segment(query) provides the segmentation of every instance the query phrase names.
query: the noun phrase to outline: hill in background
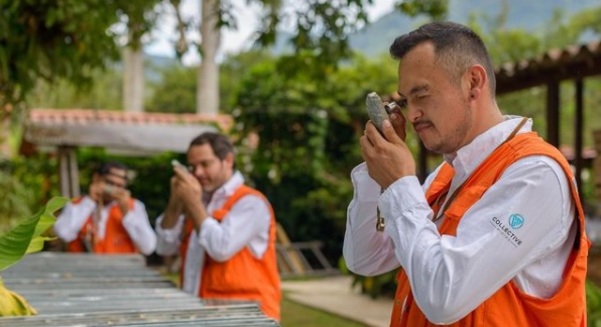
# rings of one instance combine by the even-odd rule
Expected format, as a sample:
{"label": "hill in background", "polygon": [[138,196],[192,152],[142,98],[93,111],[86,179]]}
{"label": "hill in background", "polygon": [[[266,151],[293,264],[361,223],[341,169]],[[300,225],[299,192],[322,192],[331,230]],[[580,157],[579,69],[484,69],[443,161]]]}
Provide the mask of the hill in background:
{"label": "hill in background", "polygon": [[[601,2],[597,0],[533,0],[529,1],[517,0],[507,0],[503,1],[493,0],[467,1],[463,0],[450,0],[448,20],[466,24],[471,14],[475,14],[481,23],[484,16],[490,19],[497,17],[502,11],[504,1],[508,5],[507,28],[521,28],[536,33],[540,32],[551,19],[555,11],[561,10],[566,18],[584,9],[601,6]],[[397,11],[392,11],[349,37],[352,48],[368,57],[373,57],[388,52],[388,48],[396,37],[413,29],[426,21],[425,17],[411,18]]]}
{"label": "hill in background", "polygon": [[[480,23],[484,23],[484,19],[494,19],[502,12],[504,4],[508,6],[506,28],[520,28],[537,33],[541,32],[553,16],[555,11],[562,11],[565,18],[584,9],[601,6],[601,2],[597,0],[532,0],[528,1],[518,0],[481,0],[477,1],[463,0],[450,0],[448,20],[466,24],[471,14],[476,15]],[[388,53],[388,48],[395,38],[399,35],[407,32],[425,22],[427,17],[411,18],[391,8],[391,12],[387,14],[348,37],[352,48],[370,58]],[[159,78],[159,70],[181,64],[177,59],[166,56],[147,55],[145,59],[152,68],[146,73],[149,80],[155,81]],[[275,54],[290,53],[292,49],[288,41],[293,35],[289,33],[281,32],[271,52]]]}

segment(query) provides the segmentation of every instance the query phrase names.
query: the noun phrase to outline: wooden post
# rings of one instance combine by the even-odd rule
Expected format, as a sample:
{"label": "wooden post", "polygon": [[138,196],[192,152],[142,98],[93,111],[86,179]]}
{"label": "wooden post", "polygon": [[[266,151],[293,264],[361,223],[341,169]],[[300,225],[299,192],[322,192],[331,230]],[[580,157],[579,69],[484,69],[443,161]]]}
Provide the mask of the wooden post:
{"label": "wooden post", "polygon": [[559,147],[560,137],[559,115],[560,88],[559,81],[550,81],[547,85],[547,141],[554,146]]}
{"label": "wooden post", "polygon": [[57,150],[59,163],[59,174],[61,195],[70,198],[76,197],[80,195],[78,170],[75,152],[73,147],[67,146],[59,146]]}
{"label": "wooden post", "polygon": [[575,135],[574,142],[574,155],[575,177],[578,191],[580,195],[581,203],[583,203],[582,188],[582,180],[583,160],[582,156],[583,146],[583,132],[584,126],[583,122],[584,116],[584,100],[583,102],[584,84],[583,79],[577,79],[575,82],[575,126],[574,131]]}

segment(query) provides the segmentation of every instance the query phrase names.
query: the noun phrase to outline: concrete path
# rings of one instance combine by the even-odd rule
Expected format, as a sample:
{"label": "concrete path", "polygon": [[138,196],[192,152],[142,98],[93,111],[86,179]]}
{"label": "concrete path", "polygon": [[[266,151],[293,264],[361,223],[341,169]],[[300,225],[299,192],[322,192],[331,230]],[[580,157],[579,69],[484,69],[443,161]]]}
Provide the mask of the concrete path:
{"label": "concrete path", "polygon": [[335,276],[311,280],[299,281],[282,281],[282,289],[287,292],[287,296],[290,300],[356,321],[372,327],[385,327],[389,326],[389,320],[393,303],[392,299],[379,298],[374,300],[366,295],[361,295],[359,288],[351,289],[352,276]]}

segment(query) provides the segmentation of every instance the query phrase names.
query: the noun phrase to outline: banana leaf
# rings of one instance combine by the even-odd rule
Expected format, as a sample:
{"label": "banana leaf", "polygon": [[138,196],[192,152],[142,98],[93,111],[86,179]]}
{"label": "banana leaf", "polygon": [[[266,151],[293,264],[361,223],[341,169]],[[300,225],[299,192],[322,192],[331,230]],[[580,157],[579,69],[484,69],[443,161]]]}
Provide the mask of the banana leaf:
{"label": "banana leaf", "polygon": [[47,237],[40,236],[54,224],[55,219],[54,213],[65,205],[69,199],[62,197],[54,197],[37,213],[21,222],[6,233],[0,236],[0,272],[16,263],[26,254],[36,252],[42,250],[44,241],[50,239]]}

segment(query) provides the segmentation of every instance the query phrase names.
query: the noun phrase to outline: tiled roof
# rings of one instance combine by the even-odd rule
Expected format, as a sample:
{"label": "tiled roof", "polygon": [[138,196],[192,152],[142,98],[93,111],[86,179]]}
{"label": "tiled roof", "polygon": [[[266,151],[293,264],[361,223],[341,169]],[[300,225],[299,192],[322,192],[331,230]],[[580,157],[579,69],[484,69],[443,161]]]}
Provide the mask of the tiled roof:
{"label": "tiled roof", "polygon": [[115,151],[125,151],[129,153],[146,153],[167,151],[186,152],[189,143],[193,138],[201,133],[209,131],[220,131],[226,133],[233,127],[233,118],[227,115],[191,114],[178,114],[74,109],[31,109],[26,120],[21,149],[22,153],[35,153],[37,146],[54,149],[59,146],[84,147],[88,146],[101,147]]}
{"label": "tiled roof", "polygon": [[496,69],[497,89],[498,94],[506,93],[531,87],[545,84],[550,81],[557,81],[567,79],[583,78],[589,76],[597,75],[601,74],[601,41],[594,41],[586,44],[569,46],[561,49],[552,49],[539,56],[529,59],[506,63]]}
{"label": "tiled roof", "polygon": [[213,123],[226,132],[233,126],[233,120],[231,116],[222,114],[215,115],[205,114],[185,114],[163,113],[135,112],[129,112],[105,110],[79,109],[37,109],[31,109],[27,120],[32,123],[39,124],[85,125],[99,123],[115,123],[136,125],[147,124],[179,124],[183,125],[192,124],[202,124]]}

